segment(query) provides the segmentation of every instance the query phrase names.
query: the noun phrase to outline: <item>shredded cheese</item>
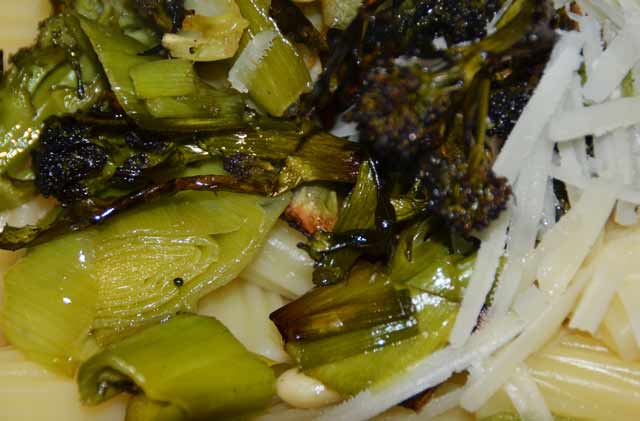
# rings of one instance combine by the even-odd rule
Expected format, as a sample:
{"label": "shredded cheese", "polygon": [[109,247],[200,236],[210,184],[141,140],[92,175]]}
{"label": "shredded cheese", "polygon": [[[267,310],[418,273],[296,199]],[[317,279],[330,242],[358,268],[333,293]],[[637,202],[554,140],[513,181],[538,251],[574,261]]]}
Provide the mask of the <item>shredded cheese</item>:
{"label": "shredded cheese", "polygon": [[319,421],[364,421],[413,396],[417,391],[424,390],[442,383],[454,373],[463,371],[474,362],[484,359],[515,337],[523,329],[523,324],[520,319],[511,314],[503,318],[488,323],[475,332],[465,346],[461,348],[446,347],[432,354],[416,364],[410,367],[403,373],[377,387],[366,390],[340,405],[331,407],[315,419]]}
{"label": "shredded cheese", "polygon": [[640,106],[640,97],[630,97],[610,101],[576,110],[562,112],[552,119],[549,125],[549,133],[552,140],[556,142],[571,141],[578,137],[583,137],[588,135],[601,136],[616,129],[631,126],[640,123],[640,115],[637,111]]}
{"label": "shredded cheese", "polygon": [[614,40],[610,44],[606,50],[594,61],[592,72],[589,76],[584,86],[584,95],[586,99],[596,102],[601,102],[608,98],[621,83],[627,74],[640,59],[640,16],[635,13],[628,13],[625,17],[625,25]]}
{"label": "shredded cheese", "polygon": [[460,388],[451,391],[445,394],[431,399],[427,405],[420,411],[420,415],[429,420],[445,413],[457,407],[459,403],[463,390]]}
{"label": "shredded cheese", "polygon": [[500,258],[503,255],[507,232],[507,226],[510,218],[509,211],[505,211],[495,223],[482,233],[483,237],[469,284],[465,291],[463,299],[453,328],[450,335],[449,342],[455,347],[461,347],[466,343],[476,325],[487,296],[493,285]]}
{"label": "shredded cheese", "polygon": [[486,374],[475,379],[467,386],[460,400],[461,407],[471,412],[477,411],[493,394],[505,384],[517,366],[533,353],[542,347],[556,332],[570,311],[590,274],[583,269],[576,277],[575,281],[566,292],[554,298],[525,329],[515,340],[501,350],[493,357],[486,362]]}
{"label": "shredded cheese", "polygon": [[560,293],[565,289],[591,250],[611,213],[616,199],[616,191],[609,188],[598,181],[594,181],[585,190],[580,199],[551,230],[546,233],[536,251],[537,273],[537,278],[540,289],[552,295]]}
{"label": "shredded cheese", "polygon": [[535,244],[539,226],[543,213],[553,147],[551,142],[544,141],[537,144],[532,157],[524,166],[523,173],[518,180],[514,193],[515,200],[511,203],[513,216],[509,231],[509,237],[506,254],[507,260],[499,280],[488,315],[490,317],[500,317],[507,313],[520,286],[524,267],[524,258],[533,251]]}
{"label": "shredded cheese", "polygon": [[606,245],[604,250],[594,263],[595,267],[593,278],[587,287],[574,313],[569,326],[572,328],[595,333],[604,317],[612,300],[627,274],[640,271],[640,235],[636,234],[623,237]]}
{"label": "shredded cheese", "polygon": [[629,319],[636,342],[636,346],[640,346],[640,279],[638,279],[638,272],[635,272],[636,276],[625,279],[618,291],[618,295]]}
{"label": "shredded cheese", "polygon": [[537,88],[526,106],[494,163],[493,169],[496,174],[504,176],[513,184],[516,180],[523,162],[528,158],[536,143],[540,140],[544,130],[564,99],[575,73],[582,62],[581,49],[584,43],[583,37],[575,33],[563,33],[555,46],[550,60],[541,79]]}

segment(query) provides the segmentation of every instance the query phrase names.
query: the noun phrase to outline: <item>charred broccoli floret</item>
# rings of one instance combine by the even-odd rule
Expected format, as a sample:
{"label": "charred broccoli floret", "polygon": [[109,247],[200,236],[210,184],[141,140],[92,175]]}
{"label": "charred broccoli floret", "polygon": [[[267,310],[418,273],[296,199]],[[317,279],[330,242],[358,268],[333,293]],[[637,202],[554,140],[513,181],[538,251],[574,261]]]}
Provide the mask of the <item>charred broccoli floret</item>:
{"label": "charred broccoli floret", "polygon": [[65,203],[81,199],[89,195],[89,188],[85,183],[85,179],[96,177],[102,173],[108,161],[107,151],[89,140],[88,135],[89,130],[87,126],[68,120],[64,121],[54,120],[41,133],[39,147],[32,152],[33,164],[36,175],[36,184],[41,193],[45,196],[52,196]]}
{"label": "charred broccoli floret", "polygon": [[[545,30],[542,24],[545,6],[524,0],[514,2],[498,30],[473,43],[452,47],[445,51],[432,52],[430,56],[389,56],[380,51],[375,66],[369,71],[349,117],[358,124],[362,140],[369,145],[374,156],[391,173],[401,174],[412,188],[418,185],[429,213],[443,218],[454,230],[466,234],[485,227],[505,208],[511,192],[506,180],[495,175],[491,169],[495,157],[529,98],[535,81],[535,72],[522,63],[531,60],[522,51],[547,53],[553,44],[546,35],[535,37],[540,45],[530,49],[532,31]],[[435,7],[449,7],[430,12],[451,14],[445,30],[467,36],[454,16],[463,20],[467,9],[475,6],[474,2],[438,1],[416,2],[416,8],[409,12],[414,19],[420,19],[420,7],[428,3]],[[414,35],[427,32],[416,29]]]}
{"label": "charred broccoli floret", "polygon": [[489,110],[489,117],[491,124],[488,133],[489,136],[495,136],[501,139],[506,139],[513,128],[522,111],[532,95],[533,90],[525,84],[524,85],[500,89],[496,89],[492,91],[490,99]]}
{"label": "charred broccoli floret", "polygon": [[495,175],[491,170],[494,155],[493,138],[487,138],[486,125],[490,80],[481,78],[465,84],[464,67],[455,66],[444,71],[429,71],[435,64],[417,59],[403,66],[394,62],[390,67],[373,71],[352,115],[353,119],[359,123],[363,140],[371,145],[374,154],[392,163],[391,171],[414,172],[426,201],[428,211],[443,218],[457,231],[466,233],[487,226],[505,207],[511,192],[506,180]]}
{"label": "charred broccoli floret", "polygon": [[452,104],[452,92],[460,89],[463,82],[458,74],[451,73],[452,78],[448,77],[441,79],[433,78],[437,74],[427,71],[430,66],[442,66],[444,63],[428,62],[414,58],[412,62],[401,63],[393,61],[374,69],[367,75],[363,87],[363,92],[359,98],[353,111],[347,114],[348,118],[357,122],[362,138],[373,146],[374,150],[381,156],[389,154],[399,159],[390,161],[403,166],[415,159],[425,147],[436,146],[442,135],[440,125]]}
{"label": "charred broccoli floret", "polygon": [[437,50],[465,42],[472,42],[487,36],[487,26],[505,2],[504,0],[472,0],[468,1],[452,0],[402,0],[394,2],[387,7],[382,7],[375,14],[375,19],[371,19],[363,39],[363,46],[358,48],[364,53],[363,64],[374,62],[382,55],[386,56],[403,54],[414,55],[421,57],[431,57]]}
{"label": "charred broccoli floret", "polygon": [[511,194],[511,189],[505,178],[496,176],[491,170],[489,164],[494,161],[490,158],[478,164],[471,163],[467,152],[458,149],[455,145],[445,144],[431,153],[428,159],[422,163],[421,172],[427,204],[428,210],[443,217],[457,232],[467,233],[484,228],[504,210]]}
{"label": "charred broccoli floret", "polygon": [[144,179],[148,172],[162,165],[168,167],[181,159],[186,163],[190,161],[181,150],[166,143],[157,135],[129,127],[103,127],[84,123],[72,118],[53,118],[48,120],[40,137],[39,143],[32,153],[36,184],[42,195],[55,197],[64,205],[94,197],[101,192],[113,187],[126,190],[141,187],[149,180]]}
{"label": "charred broccoli floret", "polygon": [[411,1],[405,1],[401,8],[403,12],[399,17],[411,36],[413,45],[431,44],[435,38],[443,38],[450,45],[478,39],[487,35],[486,29],[488,24],[499,10],[504,1],[500,0],[472,0],[468,1],[450,0],[415,0]]}

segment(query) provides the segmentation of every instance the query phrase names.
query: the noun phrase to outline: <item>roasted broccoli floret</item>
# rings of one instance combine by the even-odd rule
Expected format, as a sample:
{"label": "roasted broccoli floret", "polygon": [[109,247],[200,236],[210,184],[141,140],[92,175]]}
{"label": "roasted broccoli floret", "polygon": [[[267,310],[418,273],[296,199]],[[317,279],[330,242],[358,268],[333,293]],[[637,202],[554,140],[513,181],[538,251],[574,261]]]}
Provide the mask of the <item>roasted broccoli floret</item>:
{"label": "roasted broccoli floret", "polygon": [[100,176],[108,162],[108,156],[107,151],[89,140],[88,135],[89,130],[87,126],[68,120],[53,120],[41,133],[39,147],[32,152],[33,164],[36,175],[36,184],[41,193],[45,196],[53,196],[65,204],[89,196],[89,187],[85,183],[85,179]]}
{"label": "roasted broccoli floret", "polygon": [[432,44],[434,39],[441,38],[445,40],[448,45],[479,39],[487,35],[486,29],[488,24],[500,9],[504,0],[471,0],[467,1],[453,0],[408,0],[403,2],[400,7],[401,12],[396,16],[406,31],[407,41],[416,46]]}
{"label": "roasted broccoli floret", "polygon": [[36,184],[42,195],[55,197],[64,205],[94,197],[103,191],[113,188],[128,190],[142,187],[149,181],[144,178],[149,172],[162,165],[176,164],[178,159],[182,160],[181,164],[188,163],[189,159],[178,149],[164,142],[158,135],[127,127],[104,127],[87,124],[71,118],[53,118],[47,121],[36,148],[32,152],[32,158]]}
{"label": "roasted broccoli floret", "polygon": [[375,154],[392,163],[390,171],[412,171],[421,184],[428,211],[442,217],[457,231],[467,233],[484,227],[504,209],[510,195],[510,189],[505,179],[496,176],[491,170],[495,148],[491,147],[486,134],[486,123],[490,80],[467,82],[471,87],[465,87],[465,67],[454,66],[444,71],[430,71],[434,64],[419,59],[407,64],[394,63],[387,67],[374,70],[352,115],[362,131],[363,140],[371,145]]}
{"label": "roasted broccoli floret", "polygon": [[[388,51],[380,50],[374,67],[368,72],[355,104],[348,117],[358,123],[362,140],[369,145],[373,154],[388,173],[402,174],[407,186],[422,193],[426,211],[442,218],[456,231],[467,235],[486,226],[504,210],[512,192],[506,180],[495,175],[491,169],[494,159],[529,98],[536,80],[535,71],[521,63],[529,60],[521,51],[548,53],[552,45],[547,35],[534,37],[540,45],[533,49],[529,48],[532,32],[546,29],[541,23],[544,7],[533,2],[523,0],[514,2],[505,15],[509,17],[496,32],[486,35],[484,27],[476,33],[464,32],[465,14],[480,2],[428,1],[411,3],[415,8],[405,12],[415,20],[430,18],[442,24],[423,28],[406,28],[404,40],[412,38],[411,44],[429,31],[428,37],[457,34],[464,38],[484,37],[474,42],[451,47],[444,51],[407,49],[399,56],[387,55]],[[422,15],[421,7],[431,4],[430,12]],[[439,20],[440,15],[447,16],[447,20]],[[493,7],[499,7],[499,2],[493,2]]]}
{"label": "roasted broccoli floret", "polygon": [[413,161],[426,148],[437,145],[442,136],[440,124],[444,121],[449,109],[452,105],[452,93],[460,89],[463,85],[462,75],[453,71],[440,80],[436,79],[437,73],[428,71],[429,67],[441,67],[447,64],[443,62],[429,62],[417,59],[406,60],[400,59],[374,69],[366,77],[362,92],[353,111],[347,114],[348,118],[358,123],[361,137],[381,156],[389,154],[397,159],[386,161],[403,166]]}

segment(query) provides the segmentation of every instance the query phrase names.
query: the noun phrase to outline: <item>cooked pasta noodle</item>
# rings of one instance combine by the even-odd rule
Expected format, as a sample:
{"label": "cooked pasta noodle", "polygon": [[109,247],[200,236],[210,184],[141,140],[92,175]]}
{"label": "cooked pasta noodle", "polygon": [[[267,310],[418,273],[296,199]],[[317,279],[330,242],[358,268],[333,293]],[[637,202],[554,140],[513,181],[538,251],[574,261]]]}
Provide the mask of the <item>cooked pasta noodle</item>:
{"label": "cooked pasta noodle", "polygon": [[72,379],[62,377],[51,374],[39,365],[24,358],[22,354],[9,347],[0,349],[0,406],[1,410],[0,419],[15,421],[50,420],[79,421],[120,421],[124,419],[126,402],[125,398],[116,399],[98,407],[93,408],[82,406],[80,402],[76,384]]}

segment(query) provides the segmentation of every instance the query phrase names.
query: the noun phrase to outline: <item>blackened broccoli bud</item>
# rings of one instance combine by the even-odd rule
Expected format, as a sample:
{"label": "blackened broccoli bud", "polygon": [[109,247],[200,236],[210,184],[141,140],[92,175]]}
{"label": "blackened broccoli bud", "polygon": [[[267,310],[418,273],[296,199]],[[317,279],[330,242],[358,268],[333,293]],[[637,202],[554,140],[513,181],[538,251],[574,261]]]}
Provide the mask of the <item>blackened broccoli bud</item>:
{"label": "blackened broccoli bud", "polygon": [[[360,97],[347,117],[358,123],[362,142],[370,146],[372,155],[389,170],[402,173],[404,178],[419,180],[429,213],[442,217],[456,231],[465,234],[484,228],[504,210],[511,193],[507,180],[496,176],[490,169],[500,140],[497,136],[489,136],[485,126],[477,123],[486,120],[487,113],[481,118],[479,113],[486,113],[490,100],[490,80],[480,77],[465,83],[464,74],[471,66],[465,62],[455,63],[437,59],[431,60],[413,58],[392,61],[389,65],[376,69],[369,74]],[[522,108],[512,104],[513,98],[505,96],[502,113],[504,120],[499,128],[508,131]]]}
{"label": "blackened broccoli bud", "polygon": [[[428,57],[432,55],[436,49],[434,40],[444,40],[447,46],[478,40],[486,36],[488,23],[493,19],[504,3],[504,0],[397,0],[392,7],[382,8],[369,23],[363,42],[363,51],[367,54],[377,55],[381,53],[385,55],[393,55],[404,54]],[[371,61],[371,57],[365,57],[364,63]],[[442,41],[436,44],[443,45]]]}
{"label": "blackened broccoli bud", "polygon": [[429,211],[442,217],[455,231],[467,234],[475,230],[480,230],[486,227],[505,209],[511,193],[511,189],[506,179],[496,176],[491,170],[473,167],[466,156],[459,156],[444,146],[434,151],[424,160],[421,174]]}
{"label": "blackened broccoli bud", "polygon": [[500,9],[502,3],[497,0],[470,0],[466,1],[454,0],[414,0],[415,12],[411,14],[411,22],[414,34],[413,44],[417,46],[424,45],[431,45],[435,38],[444,38],[449,45],[478,39],[487,35],[486,31],[487,25]]}
{"label": "blackened broccoli bud", "polygon": [[129,184],[133,185],[139,181],[144,171],[149,163],[149,158],[145,153],[140,153],[131,156],[125,160],[123,164],[116,169],[115,176],[117,180],[124,184]]}
{"label": "blackened broccoli bud", "polygon": [[32,152],[33,166],[36,177],[36,185],[42,194],[47,197],[52,196],[64,204],[81,199],[89,195],[89,189],[83,180],[99,175],[105,167],[108,161],[108,155],[102,147],[91,142],[88,137],[89,128],[82,124],[72,120],[61,119],[54,119],[49,121],[43,130],[39,140],[39,146]]}
{"label": "blackened broccoli bud", "polygon": [[489,117],[491,124],[487,134],[490,136],[495,136],[503,142],[505,141],[532,95],[533,89],[529,88],[525,85],[517,87],[493,90],[490,98],[489,109]]}
{"label": "blackened broccoli bud", "polygon": [[372,146],[377,155],[396,158],[404,162],[413,160],[420,150],[433,146],[441,138],[439,123],[451,104],[450,88],[454,89],[458,80],[453,83],[441,86],[434,81],[432,73],[425,71],[426,61],[412,59],[413,63],[399,65],[393,62],[386,66],[373,69],[366,78],[361,94],[352,111],[347,114],[347,119],[358,123],[361,139]]}
{"label": "blackened broccoli bud", "polygon": [[147,152],[156,152],[160,153],[166,150],[168,143],[163,140],[158,138],[158,134],[153,134],[135,131],[132,130],[127,132],[124,136],[125,141],[132,149]]}

